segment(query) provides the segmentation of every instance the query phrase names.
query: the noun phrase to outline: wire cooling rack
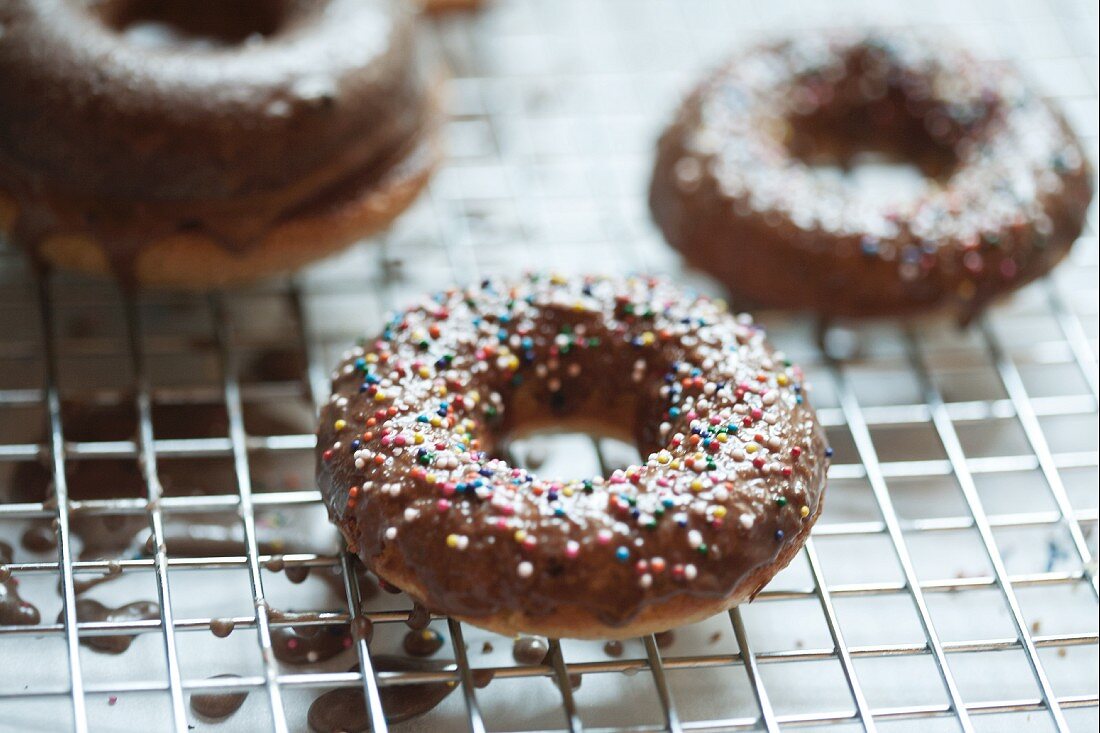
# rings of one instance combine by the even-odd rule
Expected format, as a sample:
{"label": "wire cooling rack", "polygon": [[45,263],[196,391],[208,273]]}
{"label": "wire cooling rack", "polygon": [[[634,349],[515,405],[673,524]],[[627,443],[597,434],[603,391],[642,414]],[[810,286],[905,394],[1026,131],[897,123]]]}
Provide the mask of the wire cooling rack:
{"label": "wire cooling rack", "polygon": [[[986,57],[1016,57],[1067,113],[1097,160],[1097,7],[1089,2],[786,2],[498,0],[483,14],[432,19],[423,30],[435,60],[447,67],[447,162],[424,196],[390,233],[287,280],[246,291],[208,295],[149,294],[133,300],[107,285],[59,273],[41,280],[9,248],[0,251],[0,502],[31,463],[52,477],[53,499],[0,503],[0,538],[17,546],[8,570],[44,616],[40,626],[0,626],[0,730],[307,730],[305,710],[323,688],[362,688],[375,731],[387,730],[378,690],[397,684],[453,684],[456,691],[425,715],[389,728],[430,731],[716,731],[825,726],[906,730],[1095,730],[1097,725],[1097,206],[1069,262],[962,333],[941,321],[832,327],[820,349],[811,323],[774,314],[759,314],[778,344],[806,367],[816,387],[814,402],[836,450],[826,511],[802,554],[752,604],[665,637],[626,642],[622,656],[608,656],[596,642],[552,641],[544,665],[513,662],[510,641],[444,618],[431,623],[449,642],[436,656],[454,663],[427,672],[374,672],[370,656],[398,648],[410,605],[403,596],[369,595],[336,545],[312,483],[313,409],[326,396],[328,370],[351,340],[380,326],[385,311],[426,290],[528,268],[574,272],[644,270],[713,290],[705,276],[684,271],[649,223],[643,196],[655,135],[691,79],[731,49],[778,31],[805,31],[858,21],[950,31]],[[272,629],[349,623],[361,615],[374,621],[375,636],[323,665],[287,665],[272,654]],[[630,458],[621,443],[570,436],[517,443],[516,458],[546,470],[595,471]],[[83,558],[76,522],[141,520],[160,551],[111,561]],[[76,622],[75,588],[106,573],[118,576],[87,593],[105,602],[158,601],[159,619]],[[189,520],[214,518],[241,548],[224,556],[173,556],[161,544]],[[249,690],[243,710],[220,724],[200,719],[187,707],[190,694],[214,690]],[[55,552],[25,552],[16,541],[28,522],[54,520],[60,545]],[[118,657],[95,653],[81,639],[134,634],[133,648]],[[313,569],[307,583],[291,584],[278,567]],[[298,541],[273,561],[271,536]],[[214,618],[235,628],[226,639],[210,634]]]}

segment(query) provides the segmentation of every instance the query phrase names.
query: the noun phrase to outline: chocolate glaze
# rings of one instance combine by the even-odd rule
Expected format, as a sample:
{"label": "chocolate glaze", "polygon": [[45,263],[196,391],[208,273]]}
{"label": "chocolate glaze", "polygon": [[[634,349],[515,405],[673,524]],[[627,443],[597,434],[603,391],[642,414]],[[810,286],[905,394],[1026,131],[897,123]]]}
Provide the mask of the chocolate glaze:
{"label": "chocolate glaze", "polygon": [[[322,694],[310,706],[307,717],[310,728],[315,733],[361,733],[369,730],[363,694],[361,688],[339,688]],[[457,687],[453,682],[405,684],[380,687],[379,691],[386,720],[390,723],[399,723],[423,714],[434,708]],[[453,662],[401,658],[387,655],[372,655],[372,663],[376,672],[419,672],[440,671],[454,668]],[[359,671],[357,664],[348,671]]]}
{"label": "chocolate glaze", "polygon": [[[1062,116],[1005,64],[981,63],[965,51],[919,35],[846,32],[826,37],[812,34],[748,50],[712,74],[688,97],[660,141],[649,197],[653,216],[669,241],[692,264],[719,278],[740,302],[844,316],[901,315],[952,305],[965,322],[993,298],[1050,271],[1079,236],[1092,192],[1092,174],[1085,154]],[[816,175],[811,164],[822,160],[846,165],[857,152],[873,149],[919,166],[929,179],[922,192],[910,200],[883,203],[866,199],[842,184]]]}
{"label": "chocolate glaze", "polygon": [[431,620],[431,615],[429,610],[419,603],[414,603],[412,608],[406,621],[407,626],[411,629],[416,630],[422,630],[428,627]]}
{"label": "chocolate glaze", "polygon": [[[651,280],[530,278],[520,282],[486,282],[474,289],[441,293],[392,318],[380,337],[352,350],[334,374],[332,397],[321,412],[317,480],[335,521],[369,567],[384,550],[415,575],[426,596],[417,599],[434,610],[475,619],[513,608],[537,618],[565,608],[588,611],[610,629],[626,623],[646,605],[675,597],[726,598],[745,577],[776,560],[816,515],[827,467],[825,436],[805,398],[801,372],[771,350],[750,318],[730,315],[720,304]],[[490,456],[502,435],[531,422],[588,418],[631,432],[647,463],[585,482],[545,480]]]}
{"label": "chocolate glaze", "polygon": [[218,638],[226,638],[232,633],[235,628],[235,622],[231,619],[211,619],[209,626],[211,633]]}
{"label": "chocolate glaze", "polygon": [[523,636],[516,639],[513,644],[512,655],[516,662],[523,665],[539,665],[544,664],[549,653],[549,646],[546,640],[540,637]]}
{"label": "chocolate glaze", "polygon": [[603,647],[604,653],[609,656],[615,658],[621,657],[624,652],[624,647],[622,642],[618,640],[613,640],[605,643]]}
{"label": "chocolate glaze", "polygon": [[406,633],[403,638],[402,647],[405,652],[411,656],[418,657],[425,657],[433,655],[441,649],[444,643],[442,635],[430,628],[419,630],[412,630]]}
{"label": "chocolate glaze", "polygon": [[347,626],[334,624],[325,626],[309,625],[276,627],[271,630],[272,645],[275,657],[282,662],[292,664],[310,664],[324,661],[332,658],[351,646],[352,638]]}
{"label": "chocolate glaze", "polygon": [[[77,618],[79,622],[127,622],[141,620],[160,619],[160,608],[157,603],[148,601],[138,601],[115,608],[108,607],[97,601],[87,598],[81,598],[76,601]],[[120,654],[128,650],[136,635],[114,635],[112,636],[81,636],[81,643],[97,651],[113,654]],[[58,623],[64,623],[64,613],[62,610],[57,619]]]}
{"label": "chocolate glaze", "polygon": [[7,565],[13,561],[13,551],[10,545],[0,541],[0,625],[37,625],[41,619],[38,609],[34,606],[21,598],[18,592],[18,581],[13,577]]}
{"label": "chocolate glaze", "polygon": [[345,190],[382,177],[415,149],[426,119],[426,90],[415,60],[410,12],[391,0],[266,0],[262,2],[108,0],[11,0],[4,5],[5,31],[0,47],[0,189],[15,197],[18,213],[12,237],[31,248],[46,236],[92,231],[121,275],[141,245],[177,232],[200,231],[231,250],[252,247],[272,226]]}
{"label": "chocolate glaze", "polygon": [[[192,711],[203,718],[211,720],[223,720],[233,715],[244,703],[249,693],[245,691],[238,692],[214,693],[206,693],[194,692],[190,697],[190,706]],[[219,674],[210,679],[229,678],[236,678],[240,676],[233,674]]]}

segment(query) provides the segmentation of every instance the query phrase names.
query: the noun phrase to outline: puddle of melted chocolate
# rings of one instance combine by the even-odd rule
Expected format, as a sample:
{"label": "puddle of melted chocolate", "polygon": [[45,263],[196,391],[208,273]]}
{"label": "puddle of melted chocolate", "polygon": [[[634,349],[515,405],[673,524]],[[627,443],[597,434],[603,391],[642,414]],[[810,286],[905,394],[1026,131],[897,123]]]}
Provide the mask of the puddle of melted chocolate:
{"label": "puddle of melted chocolate", "polygon": [[425,657],[433,655],[442,648],[444,641],[443,636],[431,628],[419,630],[412,630],[406,633],[403,639],[402,646],[405,652],[411,656],[420,657]]}
{"label": "puddle of melted chocolate", "polygon": [[[310,728],[315,733],[365,733],[369,728],[363,693],[360,687],[335,689],[321,695],[310,706],[307,717]],[[384,714],[388,723],[396,724],[423,714],[433,709],[458,686],[452,682],[393,685],[379,688]],[[441,671],[456,668],[453,662],[405,658],[387,655],[372,656],[372,663],[376,672],[416,672]],[[359,671],[357,664],[348,671]]]}
{"label": "puddle of melted chocolate", "polygon": [[13,561],[13,549],[6,543],[0,541],[0,625],[37,625],[41,619],[39,610],[34,606],[20,597],[18,590],[19,583],[11,574],[10,570],[6,566]]}
{"label": "puddle of melted chocolate", "polygon": [[[70,500],[81,501],[126,498],[145,498],[146,490],[138,461],[133,458],[68,460],[66,470]],[[83,514],[78,510],[73,512],[70,521],[71,531],[80,541],[79,558],[83,560],[116,558],[130,553],[137,538],[150,525],[145,514]],[[138,426],[134,401],[125,397],[116,404],[103,405],[80,401],[66,401],[61,405],[66,440],[81,442],[136,440]],[[192,459],[184,460],[164,460],[160,467],[160,479],[165,496],[177,496],[235,492],[236,477],[231,461]],[[210,404],[155,404],[153,410],[154,432],[158,438],[185,438],[223,436],[229,431],[224,405]],[[45,465],[33,462],[20,462],[12,473],[11,488],[1,500],[23,503],[48,502],[54,494],[52,473]],[[34,520],[23,536],[23,544],[29,551],[42,552],[54,549],[53,530],[48,520]],[[252,432],[262,435],[278,435],[301,432],[286,419],[260,411],[253,419]],[[173,554],[211,554],[209,546],[188,548],[186,539],[178,537],[169,545]],[[201,526],[225,524],[226,516],[217,514],[198,514],[187,517],[190,523]],[[272,551],[292,552],[284,546]],[[241,550],[222,554],[241,554]]]}
{"label": "puddle of melted chocolate", "polygon": [[277,627],[271,630],[272,645],[275,657],[282,662],[290,664],[311,664],[325,661],[332,658],[352,645],[352,637],[346,625],[333,624],[323,626],[309,625]]}
{"label": "puddle of melted chocolate", "polygon": [[[81,622],[108,622],[112,623],[160,619],[160,608],[157,603],[149,601],[138,601],[114,608],[108,607],[93,599],[81,598],[76,601],[77,619]],[[113,654],[120,654],[128,650],[136,635],[128,635],[94,636],[82,636],[80,642],[86,646],[97,651]],[[64,611],[58,615],[58,623],[64,623]]]}
{"label": "puddle of melted chocolate", "polygon": [[[226,719],[238,711],[245,701],[248,695],[248,691],[235,692],[213,693],[198,692],[191,694],[190,703],[191,710],[204,719],[215,721]],[[240,678],[234,674],[218,674],[209,679]]]}

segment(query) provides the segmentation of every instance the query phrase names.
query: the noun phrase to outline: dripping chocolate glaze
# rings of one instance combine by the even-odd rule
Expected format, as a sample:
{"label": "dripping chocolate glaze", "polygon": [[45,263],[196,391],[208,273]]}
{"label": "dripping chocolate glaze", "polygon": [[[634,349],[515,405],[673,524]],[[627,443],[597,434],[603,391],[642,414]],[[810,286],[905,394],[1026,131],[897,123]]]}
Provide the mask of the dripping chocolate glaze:
{"label": "dripping chocolate glaze", "polygon": [[[216,693],[212,692],[194,692],[190,698],[190,706],[193,712],[202,717],[209,720],[223,720],[237,712],[244,703],[249,693],[245,691]],[[210,679],[239,678],[237,674],[219,674]]]}
{"label": "dripping chocolate glaze", "polygon": [[0,541],[0,625],[36,625],[41,621],[40,613],[36,607],[21,598],[18,589],[18,580],[13,577],[7,565],[13,561],[14,555],[12,547],[6,543]]}
{"label": "dripping chocolate glaze", "polygon": [[81,4],[56,0],[13,0],[6,5],[6,33],[0,48],[0,189],[15,200],[14,239],[32,247],[47,236],[93,231],[116,268],[125,268],[144,243],[177,233],[200,231],[229,249],[248,248],[279,220],[323,203],[348,187],[358,190],[384,175],[415,148],[428,116],[424,82],[414,55],[410,12],[389,0],[327,0],[317,3],[280,3],[269,32],[260,41],[200,49],[192,45],[148,47],[122,31],[120,3]]}
{"label": "dripping chocolate glaze", "polygon": [[[315,733],[362,733],[370,729],[363,694],[360,688],[338,688],[322,694],[310,706],[307,717],[310,728]],[[453,682],[406,684],[380,687],[379,691],[386,720],[390,723],[399,723],[423,714],[434,708],[456,688]],[[421,672],[440,671],[456,668],[453,662],[413,659],[384,655],[372,655],[372,663],[376,672]],[[360,668],[356,665],[349,670],[355,672]]]}
{"label": "dripping chocolate glaze", "polygon": [[[318,447],[318,482],[335,521],[367,565],[386,561],[416,577],[420,602],[432,610],[474,619],[516,609],[535,619],[566,608],[595,616],[607,637],[648,605],[675,597],[724,598],[802,538],[819,509],[829,451],[803,388],[801,372],[769,347],[760,328],[715,303],[648,280],[562,279],[533,276],[524,281],[494,281],[425,298],[391,320],[379,337],[350,352],[334,373],[333,396],[321,412]],[[646,465],[588,482],[545,479],[491,457],[500,440],[518,427],[578,418],[627,428],[635,437]]]}
{"label": "dripping chocolate glaze", "polygon": [[513,657],[517,663],[525,665],[539,665],[544,664],[549,653],[549,646],[546,640],[540,637],[522,636],[514,640],[512,652]]}

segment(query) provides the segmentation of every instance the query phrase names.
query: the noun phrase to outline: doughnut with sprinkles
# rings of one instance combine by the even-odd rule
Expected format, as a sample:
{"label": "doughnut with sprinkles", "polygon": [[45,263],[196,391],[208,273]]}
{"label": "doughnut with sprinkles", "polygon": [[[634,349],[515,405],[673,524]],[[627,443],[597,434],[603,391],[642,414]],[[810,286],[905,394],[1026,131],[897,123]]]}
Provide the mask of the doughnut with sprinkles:
{"label": "doughnut with sprinkles", "polygon": [[[830,449],[810,404],[802,372],[770,347],[750,317],[730,314],[722,302],[687,293],[657,279],[533,276],[515,282],[487,280],[478,286],[439,293],[392,317],[379,336],[350,351],[333,376],[333,394],[321,412],[317,477],[331,517],[369,568],[431,610],[506,634],[522,632],[553,637],[620,638],[658,631],[716,613],[752,597],[800,549],[821,509]],[[540,476],[496,457],[498,448],[513,432],[547,424],[598,425],[633,438],[645,462],[603,476],[564,480]]]}
{"label": "doughnut with sprinkles", "polygon": [[[690,94],[661,138],[649,195],[651,211],[666,238],[693,265],[722,280],[738,303],[848,317],[909,315],[950,307],[966,323],[991,300],[1045,274],[1063,258],[1080,233],[1093,192],[1093,175],[1085,154],[1062,115],[1006,64],[980,63],[967,52],[917,34],[852,32],[803,36],[753,49],[718,69]],[[868,149],[916,165],[924,174],[916,194],[889,201],[814,171],[818,161],[847,165]]]}

